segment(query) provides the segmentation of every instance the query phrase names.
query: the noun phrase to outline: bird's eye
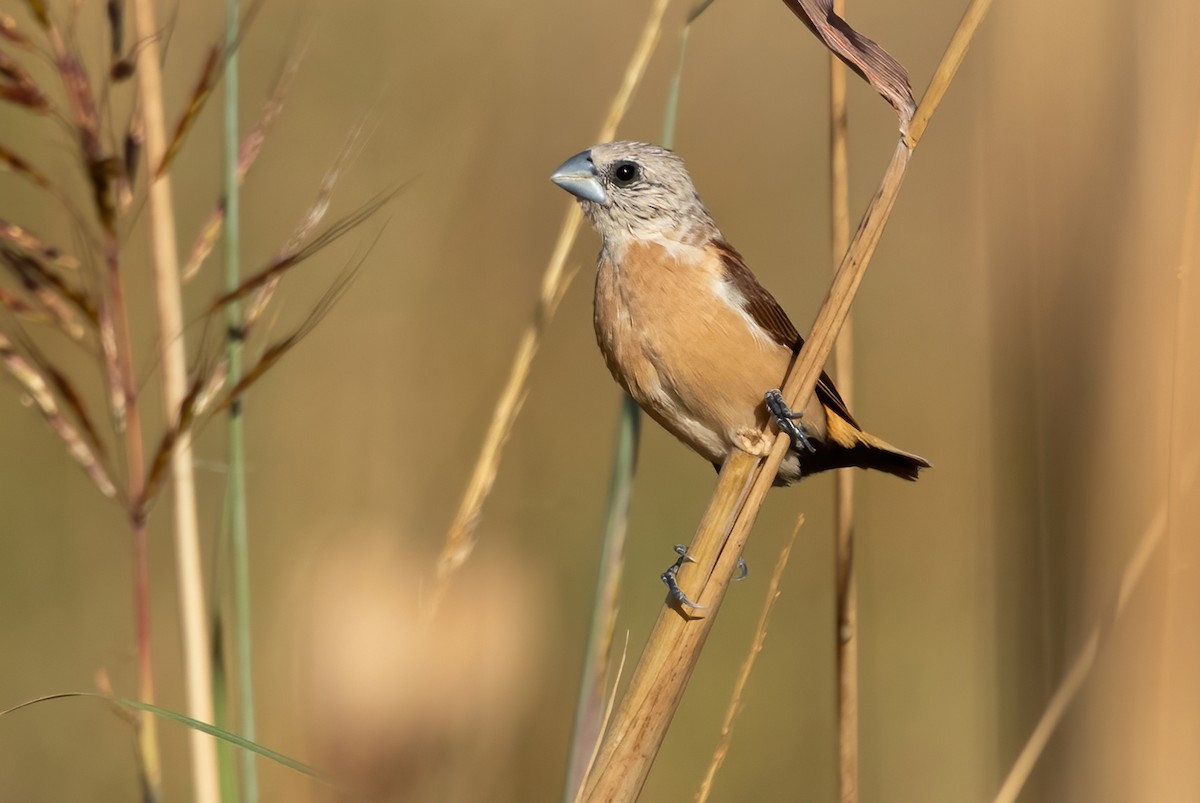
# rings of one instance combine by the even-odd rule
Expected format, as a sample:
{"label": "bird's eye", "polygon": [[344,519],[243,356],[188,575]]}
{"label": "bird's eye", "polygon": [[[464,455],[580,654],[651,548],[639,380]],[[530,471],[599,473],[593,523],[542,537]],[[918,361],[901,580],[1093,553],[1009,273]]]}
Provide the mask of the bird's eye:
{"label": "bird's eye", "polygon": [[626,161],[617,164],[614,169],[613,174],[616,183],[620,186],[628,186],[639,178],[640,174],[639,166],[635,163]]}

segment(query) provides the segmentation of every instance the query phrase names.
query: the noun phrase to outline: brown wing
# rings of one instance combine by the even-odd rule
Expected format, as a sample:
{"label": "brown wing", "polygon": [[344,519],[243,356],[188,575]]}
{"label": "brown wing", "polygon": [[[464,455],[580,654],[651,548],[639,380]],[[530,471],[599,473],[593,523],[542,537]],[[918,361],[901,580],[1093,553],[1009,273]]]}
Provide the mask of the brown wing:
{"label": "brown wing", "polygon": [[[733,247],[723,240],[716,240],[713,244],[720,255],[726,276],[734,285],[746,301],[746,311],[775,341],[792,350],[794,354],[798,353],[804,341],[776,299],[761,285],[745,263],[742,257]],[[823,404],[857,429],[861,429],[847,408],[831,379],[823,370],[816,386],[816,393]]]}

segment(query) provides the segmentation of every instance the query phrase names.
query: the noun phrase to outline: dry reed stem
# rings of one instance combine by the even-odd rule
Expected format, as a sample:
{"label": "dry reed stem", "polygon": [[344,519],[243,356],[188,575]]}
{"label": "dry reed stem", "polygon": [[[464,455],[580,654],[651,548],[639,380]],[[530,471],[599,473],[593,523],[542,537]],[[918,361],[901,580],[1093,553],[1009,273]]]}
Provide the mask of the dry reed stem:
{"label": "dry reed stem", "polygon": [[[436,562],[436,581],[426,603],[426,615],[431,618],[439,607],[451,575],[467,560],[474,546],[482,508],[494,484],[503,450],[526,395],[529,374],[543,335],[574,274],[565,270],[566,261],[583,221],[579,205],[571,201],[549,261],[542,278],[541,288],[533,317],[522,336],[507,380],[495,407],[484,442],[462,499]],[[598,136],[600,142],[611,140],[628,109],[631,100],[644,75],[650,59],[661,36],[662,24],[670,0],[655,0],[634,51]]]}
{"label": "dry reed stem", "polygon": [[[688,552],[697,560],[684,566],[678,579],[688,596],[704,606],[703,616],[685,616],[664,604],[593,770],[584,781],[588,801],[633,801],[642,788],[717,613],[762,502],[791,444],[786,434],[777,434],[766,461],[736,450],[725,460],[716,488]],[[990,4],[990,0],[972,0],[950,43],[910,126],[899,142],[880,185],[839,268],[823,306],[783,388],[784,397],[792,403],[811,394],[894,205],[910,157],[960,64],[970,41]]]}
{"label": "dry reed stem", "polygon": [[[134,10],[135,26],[141,45],[137,74],[144,124],[149,211],[163,375],[164,404],[169,416],[179,412],[188,390],[180,279],[177,259],[175,223],[169,176],[151,167],[161,161],[166,147],[163,117],[161,64],[156,35],[155,11],[152,0],[137,0]],[[171,453],[176,570],[180,609],[188,715],[201,722],[213,723],[212,681],[209,661],[210,653],[199,539],[192,452],[190,435],[181,422],[178,438]],[[217,803],[219,799],[215,743],[207,734],[189,729],[193,799],[201,803]]]}
{"label": "dry reed stem", "polygon": [[[617,696],[617,692],[628,655],[629,632],[627,631],[620,659],[614,677],[612,689],[605,706],[598,733],[584,771],[584,775],[591,771],[599,751],[600,745],[610,721]],[[581,800],[584,786],[580,785],[573,798],[577,803]]]}
{"label": "dry reed stem", "polygon": [[[853,803],[858,800],[858,674],[856,582],[853,570],[854,538],[854,474],[851,468],[836,471],[834,495],[835,573],[835,646],[837,685],[838,786],[840,803]],[[848,114],[846,96],[846,71],[840,59],[831,52],[830,59],[831,238],[834,269],[839,265],[849,246]],[[853,360],[852,317],[846,317],[834,353],[834,365],[839,389],[847,407],[853,407]],[[839,16],[845,17],[845,0],[834,0],[833,11]]]}
{"label": "dry reed stem", "polygon": [[1089,676],[1101,646],[1136,589],[1146,566],[1167,530],[1169,499],[1164,501],[1144,532],[1135,551],[1123,573],[1121,581],[1107,611],[1094,626],[1048,703],[1030,736],[1011,768],[995,798],[995,803],[1014,803],[1066,711]]}
{"label": "dry reed stem", "polygon": [[775,603],[781,594],[780,587],[782,576],[799,532],[804,523],[804,516],[800,514],[788,542],[781,551],[770,579],[763,607],[753,637],[751,647],[738,675],[720,731],[720,739],[715,750],[705,777],[695,798],[698,803],[704,803],[710,795],[713,782],[728,753],[732,739],[733,727],[742,707],[742,698],[755,663],[764,646],[768,622]]}
{"label": "dry reed stem", "polygon": [[1170,774],[1165,770],[1170,761],[1172,742],[1167,726],[1171,719],[1171,711],[1176,702],[1171,691],[1173,686],[1170,669],[1173,663],[1172,657],[1177,646],[1179,591],[1176,576],[1185,567],[1186,559],[1180,557],[1185,548],[1180,544],[1177,484],[1182,469],[1179,448],[1184,439],[1182,410],[1186,409],[1183,379],[1186,375],[1186,347],[1184,338],[1188,325],[1187,303],[1190,280],[1195,260],[1196,233],[1200,228],[1200,119],[1198,119],[1192,141],[1193,151],[1184,205],[1179,264],[1176,271],[1175,317],[1173,339],[1174,355],[1170,385],[1169,439],[1167,466],[1167,493],[1168,515],[1165,552],[1167,569],[1163,584],[1163,597],[1165,601],[1159,659],[1159,742],[1160,777],[1167,778]]}

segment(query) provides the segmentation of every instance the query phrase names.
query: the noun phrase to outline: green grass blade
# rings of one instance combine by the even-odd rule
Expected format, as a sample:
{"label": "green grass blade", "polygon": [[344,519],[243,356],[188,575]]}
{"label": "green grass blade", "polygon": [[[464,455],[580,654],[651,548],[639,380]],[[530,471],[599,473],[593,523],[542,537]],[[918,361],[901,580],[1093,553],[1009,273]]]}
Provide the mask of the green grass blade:
{"label": "green grass blade", "polygon": [[292,770],[327,783],[331,782],[329,778],[311,766],[238,735],[179,713],[153,705],[126,698],[91,692],[65,692],[41,697],[27,701],[0,712],[0,718],[23,709],[54,700],[81,698],[101,700],[135,710],[148,712],[156,716],[202,732],[279,764]]}

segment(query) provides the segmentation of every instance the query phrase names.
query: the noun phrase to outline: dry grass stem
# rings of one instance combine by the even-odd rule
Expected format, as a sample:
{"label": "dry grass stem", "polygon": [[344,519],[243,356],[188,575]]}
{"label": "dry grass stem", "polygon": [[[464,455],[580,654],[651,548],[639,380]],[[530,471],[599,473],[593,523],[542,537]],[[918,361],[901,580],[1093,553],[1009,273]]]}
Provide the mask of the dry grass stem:
{"label": "dry grass stem", "polygon": [[[163,168],[169,160],[164,130],[162,80],[153,0],[136,0],[134,10],[135,27],[142,44],[136,71],[140,96],[147,165],[161,164],[158,170],[148,172],[148,200],[162,365],[164,405],[168,411],[178,411],[177,425],[169,428],[149,474],[142,504],[148,504],[156,489],[155,478],[161,476],[163,457],[169,455],[173,495],[173,523],[188,716],[205,723],[214,722],[209,638],[200,549],[190,423],[199,386],[188,381],[175,222],[170,180]],[[215,743],[208,735],[189,729],[193,799],[201,803],[215,803],[219,800]],[[113,48],[120,51],[120,25],[114,23]]]}
{"label": "dry grass stem", "polygon": [[700,788],[695,798],[698,803],[704,803],[710,795],[715,776],[721,767],[730,749],[735,721],[742,708],[742,699],[756,660],[764,645],[770,616],[774,605],[781,593],[780,586],[783,574],[798,534],[804,523],[804,516],[800,515],[788,543],[782,549],[770,579],[764,604],[754,634],[750,650],[739,672],[721,728],[719,740]]}
{"label": "dry grass stem", "polygon": [[1178,487],[1183,471],[1180,444],[1185,442],[1185,416],[1180,414],[1186,407],[1185,381],[1188,374],[1189,346],[1186,340],[1190,316],[1187,304],[1190,289],[1189,284],[1195,262],[1196,235],[1200,228],[1200,119],[1198,117],[1192,139],[1192,153],[1188,184],[1183,209],[1183,220],[1179,262],[1176,273],[1175,316],[1172,344],[1174,353],[1170,383],[1169,441],[1166,473],[1168,516],[1165,551],[1166,574],[1163,583],[1164,612],[1159,661],[1160,670],[1158,719],[1160,724],[1159,744],[1160,777],[1169,778],[1173,754],[1185,753],[1189,748],[1170,732],[1169,724],[1178,705],[1175,675],[1189,674],[1186,669],[1171,671],[1178,663],[1174,656],[1178,648],[1179,610],[1188,608],[1178,578],[1188,563],[1181,522],[1185,520]]}
{"label": "dry grass stem", "polygon": [[1065,713],[1089,676],[1101,647],[1137,587],[1146,566],[1167,531],[1169,501],[1164,501],[1144,532],[1133,555],[1123,572],[1121,581],[1105,615],[1095,624],[1045,708],[1029,738],[1008,773],[994,799],[995,803],[1015,803],[1028,778]]}
{"label": "dry grass stem", "polygon": [[[570,203],[549,261],[543,275],[537,304],[531,321],[521,337],[508,377],[494,410],[482,447],[436,563],[436,580],[426,604],[426,615],[432,618],[446,592],[446,586],[452,574],[469,556],[475,544],[477,528],[484,504],[494,483],[503,451],[527,392],[528,377],[542,337],[574,275],[566,270],[566,260],[578,234],[583,215],[576,203]],[[644,75],[650,59],[661,36],[662,22],[670,0],[655,0],[624,75],[622,83],[610,107],[597,139],[602,142],[613,138]]]}
{"label": "dry grass stem", "polygon": [[[726,459],[712,499],[688,551],[697,561],[686,565],[678,578],[686,594],[706,608],[702,617],[686,617],[664,604],[592,773],[585,780],[587,801],[633,800],[640,792],[709,632],[765,495],[790,445],[788,436],[779,433],[765,462],[746,453],[734,452]],[[973,0],[933,78],[930,90],[916,114],[922,125],[911,125],[898,144],[880,185],[841,264],[808,338],[784,384],[783,395],[791,403],[810,395],[832,347],[895,202],[908,162],[991,0]]]}
{"label": "dry grass stem", "polygon": [[[854,543],[854,473],[851,468],[836,471],[834,499],[835,569],[835,644],[837,687],[838,787],[840,803],[856,803],[858,796],[857,598],[853,565]],[[848,249],[850,238],[848,156],[848,114],[846,96],[846,74],[839,57],[830,52],[830,140],[831,234],[833,262],[835,271]],[[852,318],[848,316],[842,328],[834,353],[835,373],[841,394],[847,406],[853,408],[853,349]],[[833,13],[845,17],[845,0],[834,0]]]}
{"label": "dry grass stem", "polygon": [[[628,652],[629,633],[627,631],[620,659],[615,673],[611,692],[608,697],[600,724],[599,731],[583,775],[589,773],[595,761],[603,738],[611,719],[617,696],[617,692],[624,670]],[[581,785],[573,798],[577,803],[582,799],[583,787]]]}

